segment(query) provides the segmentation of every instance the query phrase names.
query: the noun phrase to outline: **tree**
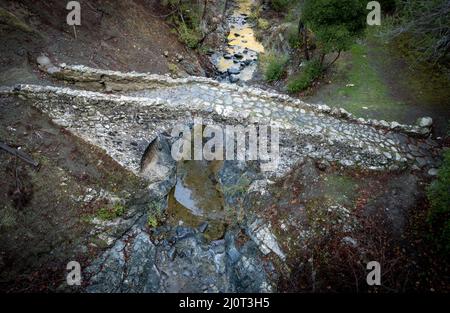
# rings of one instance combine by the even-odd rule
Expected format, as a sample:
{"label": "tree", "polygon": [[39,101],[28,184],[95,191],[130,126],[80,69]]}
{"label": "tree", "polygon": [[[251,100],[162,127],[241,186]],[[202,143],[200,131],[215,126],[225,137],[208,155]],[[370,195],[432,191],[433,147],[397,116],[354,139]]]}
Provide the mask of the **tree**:
{"label": "tree", "polygon": [[431,0],[427,1],[419,0],[403,0],[398,2],[398,16],[396,26],[387,34],[393,38],[403,36],[408,39],[408,49],[414,54],[414,58],[423,61],[448,66],[448,57],[450,49],[450,0]]}
{"label": "tree", "polygon": [[320,61],[320,65],[323,66],[324,61],[326,54],[333,53],[337,53],[336,57],[327,67],[331,66],[339,57],[341,52],[348,50],[356,38],[360,36],[365,28],[367,14],[366,9],[367,1],[363,0],[305,0],[302,12],[302,20],[306,25],[314,34],[319,48],[321,52]]}

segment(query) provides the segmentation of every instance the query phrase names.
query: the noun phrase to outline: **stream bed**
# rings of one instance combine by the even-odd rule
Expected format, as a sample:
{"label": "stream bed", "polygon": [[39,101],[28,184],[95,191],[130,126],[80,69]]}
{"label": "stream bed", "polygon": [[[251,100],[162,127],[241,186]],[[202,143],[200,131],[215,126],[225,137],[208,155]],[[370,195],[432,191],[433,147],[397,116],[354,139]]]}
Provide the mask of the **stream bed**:
{"label": "stream bed", "polygon": [[216,66],[220,74],[219,78],[223,81],[228,81],[232,83],[240,81],[247,81],[251,80],[256,70],[257,66],[258,55],[264,52],[264,46],[257,40],[249,18],[252,8],[253,0],[237,0],[233,13],[226,19],[230,30],[227,37],[227,45],[224,51],[214,53],[211,57],[213,62]]}

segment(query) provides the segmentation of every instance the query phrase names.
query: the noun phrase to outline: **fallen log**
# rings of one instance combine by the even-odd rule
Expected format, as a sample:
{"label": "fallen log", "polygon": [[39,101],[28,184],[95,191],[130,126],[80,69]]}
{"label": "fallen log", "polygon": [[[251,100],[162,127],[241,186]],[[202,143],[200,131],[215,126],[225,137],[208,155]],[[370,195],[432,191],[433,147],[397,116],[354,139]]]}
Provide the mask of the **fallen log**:
{"label": "fallen log", "polygon": [[39,162],[38,162],[33,159],[27,154],[15,148],[13,148],[6,144],[2,142],[0,142],[0,148],[4,150],[9,153],[18,157],[27,163],[32,165],[36,168],[39,164]]}

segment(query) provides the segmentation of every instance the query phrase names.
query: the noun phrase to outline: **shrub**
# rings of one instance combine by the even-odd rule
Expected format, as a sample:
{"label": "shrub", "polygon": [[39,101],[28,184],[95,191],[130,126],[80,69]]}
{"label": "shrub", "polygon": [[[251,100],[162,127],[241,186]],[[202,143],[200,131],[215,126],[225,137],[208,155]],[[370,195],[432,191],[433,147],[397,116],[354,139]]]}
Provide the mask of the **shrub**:
{"label": "shrub", "polygon": [[197,48],[198,45],[200,40],[200,36],[198,32],[196,30],[188,28],[184,23],[182,23],[179,28],[179,34],[180,40],[186,44],[189,47],[193,49]]}
{"label": "shrub", "polygon": [[267,30],[270,26],[269,22],[265,19],[261,18],[258,18],[257,23],[258,28],[262,29],[263,30]]}
{"label": "shrub", "polygon": [[287,30],[287,38],[289,45],[292,49],[297,49],[301,47],[302,45],[302,39],[299,35],[298,28],[295,26],[297,25],[291,25]]}
{"label": "shrub", "polygon": [[160,220],[164,219],[163,218],[163,214],[165,205],[163,202],[153,201],[149,203],[148,207],[147,226],[150,228],[156,228],[159,224]]}
{"label": "shrub", "polygon": [[321,49],[324,54],[348,50],[356,38],[360,36],[365,28],[367,15],[366,8],[367,1],[361,0],[306,0],[302,12],[302,20],[314,33],[317,41]]}
{"label": "shrub", "polygon": [[395,11],[397,6],[397,0],[378,0],[381,6],[381,11],[384,13],[391,13]]}
{"label": "shrub", "polygon": [[100,208],[97,214],[98,217],[103,220],[110,220],[123,216],[125,213],[125,208],[122,204],[118,203],[117,203],[112,207],[107,208],[109,207]]}
{"label": "shrub", "polygon": [[271,82],[279,80],[283,77],[285,70],[285,66],[288,60],[288,57],[284,55],[276,55],[272,54],[263,58],[262,61],[265,65],[264,75],[266,81]]}
{"label": "shrub", "polygon": [[287,90],[291,93],[295,93],[304,90],[310,86],[314,80],[320,76],[322,72],[322,68],[320,62],[317,60],[312,60],[307,62],[302,71],[291,79],[289,81],[287,86]]}
{"label": "shrub", "polygon": [[444,160],[442,165],[438,172],[438,178],[428,187],[427,194],[430,204],[430,209],[427,220],[433,231],[434,237],[433,235],[434,240],[440,249],[446,254],[450,254],[450,150],[447,150],[444,154]]}
{"label": "shrub", "polygon": [[400,37],[397,39],[407,39],[409,52],[414,55],[414,59],[448,67],[450,39],[450,23],[449,23],[450,9],[449,0],[435,0],[431,1],[415,0],[408,1],[399,1],[397,4],[397,13],[394,20],[396,25],[388,33],[389,37],[393,38]]}
{"label": "shrub", "polygon": [[272,0],[270,4],[272,8],[276,11],[281,12],[286,10],[291,3],[293,1],[289,0]]}

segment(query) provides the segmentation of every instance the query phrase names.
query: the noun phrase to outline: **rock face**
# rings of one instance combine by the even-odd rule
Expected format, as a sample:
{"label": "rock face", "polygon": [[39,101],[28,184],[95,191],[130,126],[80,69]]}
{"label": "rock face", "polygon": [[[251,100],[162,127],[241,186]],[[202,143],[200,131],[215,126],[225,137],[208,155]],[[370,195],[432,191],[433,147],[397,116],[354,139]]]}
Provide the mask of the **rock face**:
{"label": "rock face", "polygon": [[267,261],[263,261],[256,245],[251,241],[238,249],[235,244],[235,239],[230,231],[223,240],[214,241],[208,244],[203,241],[201,234],[189,231],[181,238],[176,235],[176,229],[161,229],[156,231],[168,231],[173,237],[171,242],[163,241],[154,244],[148,234],[141,228],[135,228],[116,242],[113,247],[105,252],[86,269],[84,274],[90,278],[86,291],[95,293],[100,292],[269,292],[275,290],[268,278],[269,273],[263,267]]}

